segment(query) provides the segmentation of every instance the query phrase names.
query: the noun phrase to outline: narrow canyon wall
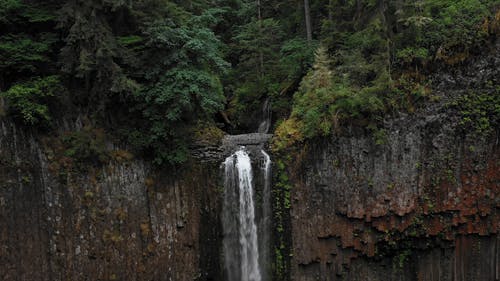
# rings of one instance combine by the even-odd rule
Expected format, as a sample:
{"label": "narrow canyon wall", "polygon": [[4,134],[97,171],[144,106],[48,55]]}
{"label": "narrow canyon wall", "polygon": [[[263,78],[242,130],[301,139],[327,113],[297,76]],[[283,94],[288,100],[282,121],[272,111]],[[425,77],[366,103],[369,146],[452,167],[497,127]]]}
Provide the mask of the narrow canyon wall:
{"label": "narrow canyon wall", "polygon": [[430,77],[433,101],[411,115],[401,114],[396,118],[385,121],[377,140],[371,132],[357,127],[345,127],[340,135],[305,146],[288,169],[292,183],[291,196],[291,279],[297,281],[321,280],[406,281],[500,281],[500,152],[498,128],[494,127],[489,134],[482,135],[472,129],[464,131],[461,113],[450,106],[454,100],[471,93],[488,93],[498,95],[489,85],[498,85],[500,77],[500,60],[497,47],[488,57],[468,61],[461,67]]}
{"label": "narrow canyon wall", "polygon": [[60,160],[37,138],[6,121],[0,121],[0,280],[174,280],[222,280],[218,251],[220,246],[220,215],[219,163],[190,164],[188,168],[178,171],[165,171],[155,172],[142,161],[132,159],[116,157],[106,165],[89,165],[77,173],[60,170]]}

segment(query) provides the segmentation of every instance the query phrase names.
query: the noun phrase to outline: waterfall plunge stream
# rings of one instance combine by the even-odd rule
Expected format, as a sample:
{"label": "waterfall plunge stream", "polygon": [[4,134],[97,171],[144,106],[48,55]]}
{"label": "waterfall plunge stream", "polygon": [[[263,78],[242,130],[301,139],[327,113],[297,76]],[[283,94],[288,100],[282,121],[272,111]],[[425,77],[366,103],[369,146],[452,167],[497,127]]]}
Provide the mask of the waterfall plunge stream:
{"label": "waterfall plunge stream", "polygon": [[243,147],[227,158],[224,163],[225,171],[225,186],[223,219],[224,235],[224,250],[225,264],[228,281],[267,281],[266,272],[269,243],[270,203],[270,174],[271,164],[269,156],[263,151],[261,151],[264,161],[263,167],[264,183],[262,202],[262,217],[259,225],[260,229],[257,229],[256,214],[256,207],[254,201],[254,186],[251,160],[248,154]]}

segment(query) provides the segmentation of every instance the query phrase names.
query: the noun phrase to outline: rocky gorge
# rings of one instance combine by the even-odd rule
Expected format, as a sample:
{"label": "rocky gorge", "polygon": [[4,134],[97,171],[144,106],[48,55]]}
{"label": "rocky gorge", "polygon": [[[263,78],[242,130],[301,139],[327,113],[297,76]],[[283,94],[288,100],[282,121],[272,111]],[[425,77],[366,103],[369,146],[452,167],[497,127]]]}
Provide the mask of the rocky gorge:
{"label": "rocky gorge", "polygon": [[[382,134],[377,138],[360,126],[345,126],[340,133],[329,138],[317,138],[287,155],[271,154],[273,165],[273,181],[271,185],[271,280],[430,281],[500,281],[500,164],[499,127],[484,135],[461,126],[464,117],[454,103],[457,99],[487,92],[497,96],[500,76],[499,43],[486,56],[473,58],[450,70],[442,71],[432,77],[432,99],[412,113],[401,113],[384,121]],[[59,153],[54,139],[19,127],[11,119],[0,120],[0,280],[225,280],[224,268],[222,215],[224,187],[221,163],[241,145],[253,152],[267,147],[271,134],[228,136],[214,144],[202,144],[192,148],[190,160],[179,169],[159,170],[146,161],[135,157],[124,148],[106,143],[112,157],[100,165],[89,163],[77,167]],[[262,178],[259,171],[263,160],[250,151],[255,178]],[[60,131],[85,128],[78,121],[67,125],[61,124]],[[262,195],[263,183],[256,181],[256,196]],[[264,215],[257,212],[257,221]]]}

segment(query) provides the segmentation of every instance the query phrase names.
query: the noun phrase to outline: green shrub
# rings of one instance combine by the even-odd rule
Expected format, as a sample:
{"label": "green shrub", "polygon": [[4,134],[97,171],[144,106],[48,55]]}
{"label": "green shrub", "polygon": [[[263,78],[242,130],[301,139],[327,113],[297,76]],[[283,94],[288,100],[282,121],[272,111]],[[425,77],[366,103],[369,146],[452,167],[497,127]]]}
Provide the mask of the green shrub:
{"label": "green shrub", "polygon": [[396,58],[405,63],[416,63],[417,61],[424,62],[433,57],[440,58],[445,62],[451,64],[462,61],[468,56],[468,50],[476,46],[485,39],[488,34],[487,29],[481,28],[481,25],[492,13],[496,1],[472,0],[426,0],[407,5],[401,10],[399,10],[399,17],[398,21],[404,25],[403,30],[394,38]]}
{"label": "green shrub", "polygon": [[50,33],[46,33],[44,34],[40,34],[40,38],[32,38],[24,34],[16,35],[8,35],[0,36],[0,70],[4,71],[4,75],[11,72],[19,72],[24,71],[35,72],[40,63],[45,63],[49,61],[48,53],[50,52],[50,46],[54,43],[55,39],[54,34]]}
{"label": "green shrub", "polygon": [[389,79],[382,73],[374,80],[361,89],[348,81],[336,78],[330,64],[325,48],[318,48],[313,69],[304,77],[299,90],[295,95],[291,117],[278,126],[272,149],[278,150],[288,147],[303,140],[332,134],[334,130],[338,129],[342,121],[362,119],[378,119],[372,116],[380,116],[385,110],[384,97],[390,93],[391,89]]}
{"label": "green shrub", "polygon": [[471,131],[482,137],[491,133],[500,126],[500,88],[497,88],[495,92],[491,93],[484,93],[480,94],[470,93],[459,98],[451,104],[452,107],[457,109],[461,117],[459,125],[465,131]]}
{"label": "green shrub", "polygon": [[105,133],[103,129],[97,129],[89,127],[86,127],[79,131],[67,133],[63,136],[62,141],[65,149],[64,152],[64,156],[74,159],[78,164],[85,163],[97,164],[104,163],[109,160],[109,152],[106,147],[105,138]]}
{"label": "green shrub", "polygon": [[412,63],[418,61],[427,61],[429,58],[429,52],[427,49],[419,47],[407,47],[405,48],[397,51],[396,57],[400,60],[406,63]]}
{"label": "green shrub", "polygon": [[19,119],[28,125],[32,125],[47,124],[51,119],[48,104],[50,100],[60,96],[64,89],[60,81],[58,76],[50,76],[42,78],[36,78],[30,81],[16,84],[5,92],[0,93],[0,97],[5,98],[9,109],[9,114],[10,114]]}
{"label": "green shrub", "polygon": [[11,13],[15,11],[20,9],[23,6],[20,0],[4,0],[0,1],[0,23],[7,23],[10,21]]}

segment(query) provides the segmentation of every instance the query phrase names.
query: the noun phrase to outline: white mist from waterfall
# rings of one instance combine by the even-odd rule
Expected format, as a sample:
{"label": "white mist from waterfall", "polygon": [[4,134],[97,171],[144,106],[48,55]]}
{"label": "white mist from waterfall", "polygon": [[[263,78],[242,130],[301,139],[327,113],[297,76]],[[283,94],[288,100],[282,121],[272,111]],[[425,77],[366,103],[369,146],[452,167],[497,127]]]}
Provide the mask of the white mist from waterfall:
{"label": "white mist from waterfall", "polygon": [[225,160],[225,192],[223,220],[224,234],[224,255],[228,281],[262,281],[261,272],[259,266],[259,247],[257,233],[257,226],[255,222],[255,208],[253,196],[253,177],[250,157],[242,148]]}

